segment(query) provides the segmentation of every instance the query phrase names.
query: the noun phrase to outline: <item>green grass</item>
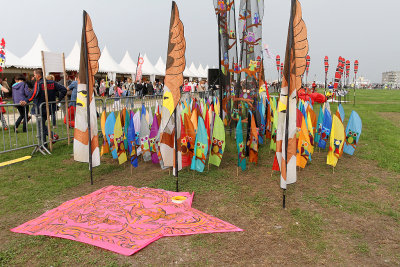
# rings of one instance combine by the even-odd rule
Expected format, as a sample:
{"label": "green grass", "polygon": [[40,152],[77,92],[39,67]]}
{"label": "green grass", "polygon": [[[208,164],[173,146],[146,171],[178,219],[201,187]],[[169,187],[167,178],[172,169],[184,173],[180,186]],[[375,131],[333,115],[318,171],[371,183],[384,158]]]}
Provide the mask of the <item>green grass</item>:
{"label": "green grass", "polygon": [[[186,169],[179,173],[179,191],[195,192],[195,197],[201,198],[201,210],[228,221],[235,217],[246,218],[248,225],[237,225],[245,230],[244,235],[197,235],[175,241],[183,244],[181,253],[167,247],[158,247],[167,257],[179,260],[182,252],[190,257],[181,264],[206,265],[217,265],[220,258],[227,260],[237,254],[246,255],[252,251],[241,248],[236,251],[229,250],[232,245],[253,239],[245,234],[255,228],[263,232],[253,231],[254,235],[261,235],[264,243],[273,239],[271,246],[283,242],[283,246],[291,246],[300,256],[293,261],[288,256],[290,265],[325,264],[355,265],[336,255],[338,248],[335,239],[330,239],[329,233],[334,232],[346,240],[349,249],[362,256],[374,257],[375,244],[368,240],[367,232],[353,229],[351,223],[334,225],[333,221],[344,213],[352,219],[379,218],[388,223],[400,224],[400,209],[392,199],[400,198],[400,181],[393,176],[400,173],[400,129],[396,124],[378,113],[383,112],[400,113],[400,91],[386,91],[358,90],[356,107],[351,103],[343,105],[346,112],[346,124],[352,109],[357,110],[363,121],[363,131],[354,158],[366,159],[370,164],[376,164],[386,173],[392,174],[387,177],[372,173],[353,173],[357,166],[349,170],[340,170],[341,160],[352,161],[352,156],[339,160],[337,172],[342,175],[340,179],[333,176],[331,170],[322,163],[315,162],[300,172],[297,184],[288,188],[288,210],[281,210],[281,191],[278,184],[277,174],[270,178],[273,156],[265,146],[260,146],[259,165],[248,164],[249,169],[236,177],[236,145],[233,137],[228,137],[226,149],[220,168],[212,166],[203,173],[195,173]],[[76,190],[89,184],[88,164],[74,162],[72,158],[72,146],[63,141],[55,143],[53,154],[45,156],[36,153],[30,160],[0,169],[0,231],[8,237],[4,244],[0,244],[0,266],[42,265],[47,266],[88,265],[117,266],[129,266],[137,262],[152,265],[154,255],[143,260],[142,254],[131,257],[125,257],[77,242],[55,238],[29,236],[10,233],[9,229],[21,223],[20,217],[35,218],[47,210],[56,207],[64,201],[77,196]],[[117,184],[152,187],[175,191],[175,178],[164,172],[150,180],[120,178],[129,175],[129,168],[114,163],[104,164],[94,169],[95,185],[85,191],[96,190],[103,179],[112,177],[109,184]],[[1,162],[30,154],[32,149],[26,149],[0,155]],[[400,263],[400,256],[386,247],[386,254],[392,254]],[[387,193],[387,198],[373,198],[381,191]],[[206,257],[196,258],[197,252],[202,252]],[[336,104],[331,104],[332,113],[336,112]],[[151,165],[145,165],[149,168],[158,168]],[[274,229],[279,224],[283,229]],[[325,255],[331,256],[326,260]]]}

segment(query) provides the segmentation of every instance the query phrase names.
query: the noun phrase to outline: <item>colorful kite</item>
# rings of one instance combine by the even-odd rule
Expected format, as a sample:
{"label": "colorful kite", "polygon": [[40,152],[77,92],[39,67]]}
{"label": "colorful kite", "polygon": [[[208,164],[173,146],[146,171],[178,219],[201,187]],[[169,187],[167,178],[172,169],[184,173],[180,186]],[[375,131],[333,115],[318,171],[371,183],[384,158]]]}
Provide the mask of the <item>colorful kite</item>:
{"label": "colorful kite", "polygon": [[341,157],[344,143],[345,136],[344,135],[344,129],[343,124],[341,120],[338,116],[334,115],[333,114],[332,129],[330,137],[330,144],[327,159],[327,164],[333,166],[334,168],[337,164],[338,159]]}
{"label": "colorful kite", "polygon": [[223,122],[219,116],[215,116],[215,119],[213,131],[212,140],[210,152],[209,163],[219,167],[221,162],[222,158],[225,148],[226,143],[225,142],[225,131]]}
{"label": "colorful kite", "polygon": [[321,130],[321,134],[320,139],[318,145],[319,148],[325,149],[326,145],[328,142],[331,131],[332,122],[332,118],[331,114],[327,108],[324,113],[324,117]]}
{"label": "colorful kite", "polygon": [[[173,115],[180,99],[180,88],[183,84],[183,72],[186,66],[185,59],[186,42],[184,35],[184,27],[179,17],[179,10],[174,0],[172,6],[170,24],[168,50],[167,54],[166,71],[162,110],[162,117],[160,129],[160,150],[165,166],[170,167],[174,166],[173,157],[175,149],[178,150],[175,146],[175,132],[179,123],[178,117]],[[180,114],[177,111],[176,114]]]}
{"label": "colorful kite", "polygon": [[239,118],[236,129],[236,139],[238,155],[238,168],[239,166],[242,170],[242,171],[246,170],[246,163],[245,146],[244,142],[243,137],[242,120],[240,116]]}
{"label": "colorful kite", "polygon": [[107,117],[105,124],[105,135],[107,139],[111,152],[113,158],[116,159],[118,158],[116,142],[114,136],[114,129],[116,121],[115,115],[114,112],[111,112]]}
{"label": "colorful kite", "polygon": [[356,148],[358,144],[359,140],[362,130],[362,123],[361,119],[356,111],[352,111],[346,129],[346,137],[343,152],[349,155],[353,155]]}
{"label": "colorful kite", "polygon": [[205,165],[207,156],[208,148],[208,141],[207,132],[205,126],[204,121],[202,117],[199,117],[198,122],[198,126],[194,150],[194,155],[191,164],[191,170],[195,170],[199,172],[203,172],[204,170]]}
{"label": "colorful kite", "polygon": [[198,234],[243,231],[242,229],[192,208],[193,193],[181,192],[177,193],[158,189],[115,186],[108,186],[85,196],[68,201],[36,218],[10,230],[13,232],[34,235],[43,235],[68,239],[89,244],[128,256],[137,252],[158,239],[165,236],[174,236]]}
{"label": "colorful kite", "polygon": [[138,159],[136,149],[136,135],[134,121],[134,114],[132,110],[130,113],[130,121],[128,129],[128,134],[127,138],[128,142],[128,151],[129,155],[131,158],[131,163],[133,167],[138,167]]}
{"label": "colorful kite", "polygon": [[82,162],[88,162],[90,170],[95,167],[100,165],[100,157],[98,141],[97,115],[93,89],[94,87],[94,77],[98,70],[99,66],[98,61],[100,57],[100,51],[97,39],[92,27],[92,23],[89,15],[83,10],[83,22],[81,48],[77,102],[82,103],[76,105],[76,112],[74,134],[74,160]]}
{"label": "colorful kite", "polygon": [[106,115],[105,111],[103,111],[101,117],[101,127],[103,138],[103,143],[101,149],[101,156],[105,154],[110,152],[110,149],[107,140],[105,129],[106,119]]}
{"label": "colorful kite", "polygon": [[120,120],[121,116],[119,112],[115,122],[114,131],[114,138],[117,148],[117,152],[119,164],[122,164],[127,161],[126,151],[124,143],[124,133],[122,128],[121,119]]}

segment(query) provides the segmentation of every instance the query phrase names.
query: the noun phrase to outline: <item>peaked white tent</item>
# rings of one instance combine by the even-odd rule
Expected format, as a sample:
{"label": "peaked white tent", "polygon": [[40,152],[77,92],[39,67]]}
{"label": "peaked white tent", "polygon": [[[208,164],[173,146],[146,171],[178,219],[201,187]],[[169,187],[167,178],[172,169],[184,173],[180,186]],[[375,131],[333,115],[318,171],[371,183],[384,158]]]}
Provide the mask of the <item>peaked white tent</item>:
{"label": "peaked white tent", "polygon": [[118,63],[113,59],[108,50],[106,45],[101,53],[101,56],[99,60],[99,72],[114,73],[119,73],[123,72],[120,67]]}
{"label": "peaked white tent", "polygon": [[39,34],[34,44],[28,52],[22,57],[20,62],[21,64],[20,66],[16,66],[16,67],[27,68],[38,68],[42,67],[42,64],[41,51],[46,51],[50,52],[50,50],[45,43],[41,35],[42,34]]}
{"label": "peaked white tent", "polygon": [[193,62],[192,63],[190,67],[189,66],[189,71],[195,75],[194,77],[198,78],[202,77],[201,76],[198,72]]}
{"label": "peaked white tent", "polygon": [[162,76],[165,76],[166,72],[166,65],[162,58],[160,57],[162,56],[160,56],[155,66],[156,70],[160,73],[161,73]]}
{"label": "peaked white tent", "polygon": [[124,73],[135,74],[136,74],[137,65],[132,59],[128,51],[127,50],[124,56],[119,65],[122,71],[123,69]]}
{"label": "peaked white tent", "polygon": [[75,41],[73,48],[65,60],[66,69],[69,70],[79,71],[80,57],[80,48],[77,41]]}
{"label": "peaked white tent", "polygon": [[142,67],[142,74],[145,75],[163,75],[154,67],[149,59],[146,54],[144,54],[143,59],[144,61]]}
{"label": "peaked white tent", "polygon": [[202,65],[201,63],[198,68],[198,71],[202,78],[206,78],[207,76],[207,74],[205,70]]}
{"label": "peaked white tent", "polygon": [[21,62],[20,58],[19,58],[14,54],[10,51],[6,49],[5,50],[5,54],[6,60],[5,64],[6,68],[8,67],[15,66],[13,67],[21,66]]}
{"label": "peaked white tent", "polygon": [[195,77],[195,74],[190,71],[186,65],[184,72],[183,71],[183,76],[186,77],[192,78]]}

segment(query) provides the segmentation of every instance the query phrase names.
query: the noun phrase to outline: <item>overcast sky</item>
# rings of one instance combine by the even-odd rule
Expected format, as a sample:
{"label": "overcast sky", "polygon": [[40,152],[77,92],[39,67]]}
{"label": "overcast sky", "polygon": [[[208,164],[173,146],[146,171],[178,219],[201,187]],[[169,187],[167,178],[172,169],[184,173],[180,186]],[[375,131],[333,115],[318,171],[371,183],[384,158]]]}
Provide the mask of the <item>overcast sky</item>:
{"label": "overcast sky", "polygon": [[[64,52],[68,55],[75,41],[80,39],[82,24],[82,10],[84,9],[90,14],[101,48],[107,45],[112,56],[119,63],[127,49],[135,61],[139,52],[146,53],[154,65],[159,56],[166,58],[167,43],[171,4],[170,0],[70,0],[66,1],[50,0],[7,0],[2,3],[0,30],[0,37],[4,37],[10,51],[21,57],[29,50],[39,33],[41,33],[49,49],[56,52]],[[392,70],[400,70],[400,37],[399,22],[400,0],[301,0],[304,20],[307,24],[311,61],[309,80],[317,79],[323,81],[323,57],[329,56],[331,68],[328,76],[333,77],[338,57],[341,56],[352,61],[352,74],[354,60],[359,59],[359,75],[363,75],[374,82],[380,82],[382,72]],[[176,0],[185,29],[185,35],[187,43],[187,64],[192,64],[217,65],[218,55],[217,24],[213,8],[213,0]],[[265,0],[265,13],[263,23],[263,43],[267,43],[273,53],[283,56],[286,44],[290,5],[290,0]],[[277,79],[274,60],[266,60],[267,80]]]}

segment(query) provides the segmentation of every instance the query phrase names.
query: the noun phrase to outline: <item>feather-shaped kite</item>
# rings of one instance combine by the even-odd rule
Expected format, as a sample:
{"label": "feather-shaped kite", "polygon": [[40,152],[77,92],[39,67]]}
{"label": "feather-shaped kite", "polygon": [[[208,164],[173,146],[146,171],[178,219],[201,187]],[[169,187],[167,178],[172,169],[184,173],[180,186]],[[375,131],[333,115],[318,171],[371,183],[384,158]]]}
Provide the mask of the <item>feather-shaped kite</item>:
{"label": "feather-shaped kite", "polygon": [[77,98],[77,102],[82,103],[76,106],[76,112],[74,134],[74,160],[82,162],[88,162],[90,170],[94,167],[100,165],[100,157],[98,141],[98,137],[97,116],[93,89],[94,87],[94,76],[97,72],[99,67],[98,61],[100,57],[100,51],[97,38],[93,30],[92,23],[89,15],[83,10],[83,23],[81,45],[78,91]]}
{"label": "feather-shaped kite", "polygon": [[301,116],[301,125],[300,129],[298,142],[297,147],[296,163],[298,167],[304,168],[311,157],[310,146],[311,146],[310,142],[309,135],[305,121],[305,120],[304,116]]}
{"label": "feather-shaped kite", "polygon": [[362,123],[361,119],[356,111],[352,111],[346,129],[346,136],[345,141],[344,148],[343,152],[350,155],[353,155],[356,148],[358,144],[359,140],[362,130]]}
{"label": "feather-shaped kite", "polygon": [[172,166],[174,162],[169,160],[174,153],[174,137],[175,133],[174,131],[177,127],[175,121],[179,122],[175,115],[173,119],[171,119],[180,99],[180,88],[183,84],[183,72],[186,66],[185,59],[186,42],[184,35],[184,27],[179,16],[179,10],[174,0],[172,6],[170,22],[169,36],[167,57],[166,66],[166,71],[162,110],[162,118],[160,127],[161,131],[160,138],[160,150],[165,166]]}
{"label": "feather-shaped kite", "polygon": [[156,138],[158,134],[159,130],[157,119],[157,115],[155,114],[152,120],[153,123],[151,127],[149,138],[150,150],[152,162],[155,164],[159,164],[159,160],[157,150],[158,152],[157,146],[158,148],[158,143],[156,139]]}
{"label": "feather-shaped kite", "polygon": [[143,157],[144,162],[152,160],[151,159],[151,156],[149,139],[150,131],[148,122],[146,119],[144,114],[142,114],[141,117],[140,133],[139,134],[141,149]]}
{"label": "feather-shaped kite", "polygon": [[301,77],[304,73],[306,66],[306,58],[308,51],[307,29],[302,17],[301,3],[297,0],[292,0],[291,15],[288,34],[285,61],[281,92],[278,106],[279,114],[279,119],[277,131],[277,148],[276,153],[281,173],[281,188],[286,189],[286,185],[296,182],[297,177],[296,170],[296,102],[297,90],[301,88],[302,81]]}
{"label": "feather-shaped kite", "polygon": [[248,147],[249,145],[249,162],[252,162],[257,164],[258,160],[258,128],[257,128],[254,114],[252,114],[251,119],[250,138],[248,141],[249,142]]}

